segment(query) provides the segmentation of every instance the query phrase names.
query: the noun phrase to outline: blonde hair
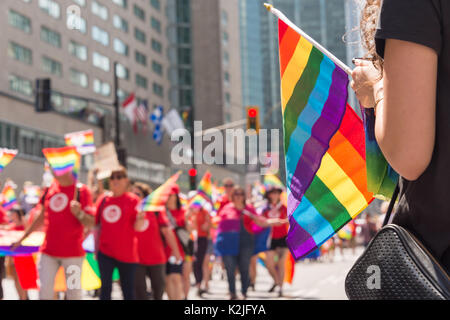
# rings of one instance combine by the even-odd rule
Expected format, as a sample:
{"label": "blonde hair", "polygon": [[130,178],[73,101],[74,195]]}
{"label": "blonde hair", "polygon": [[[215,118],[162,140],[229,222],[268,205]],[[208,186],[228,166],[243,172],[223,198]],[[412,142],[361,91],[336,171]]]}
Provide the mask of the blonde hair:
{"label": "blonde hair", "polygon": [[362,44],[363,48],[367,51],[365,58],[372,60],[374,65],[380,72],[382,75],[383,67],[383,59],[377,54],[376,50],[375,39],[375,35],[378,23],[379,14],[381,9],[381,0],[365,0],[361,15],[360,24],[360,31]]}

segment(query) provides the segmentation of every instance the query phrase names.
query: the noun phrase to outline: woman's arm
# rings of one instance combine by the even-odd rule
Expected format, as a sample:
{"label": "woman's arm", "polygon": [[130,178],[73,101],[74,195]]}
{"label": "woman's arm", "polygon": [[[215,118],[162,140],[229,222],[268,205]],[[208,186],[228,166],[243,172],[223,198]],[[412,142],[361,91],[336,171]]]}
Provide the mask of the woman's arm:
{"label": "woman's arm", "polygon": [[[392,39],[387,39],[385,48],[383,79],[373,87],[373,97],[375,101],[382,99],[377,106],[376,111],[375,133],[377,141],[385,157],[390,164],[400,175],[409,180],[416,180],[426,169],[431,161],[435,140],[436,89],[437,85],[437,75],[438,55],[432,48],[410,42]],[[371,67],[367,63],[357,62],[357,68],[353,71],[354,88],[360,101],[364,99],[364,96],[360,96],[367,86],[363,84]]]}
{"label": "woman's arm", "polygon": [[175,257],[176,257],[177,261],[181,261],[182,259],[181,254],[179,250],[175,235],[173,231],[173,230],[168,227],[161,227],[161,232],[163,235],[167,243]]}
{"label": "woman's arm", "polygon": [[45,215],[45,209],[43,206],[39,214],[30,226],[25,232],[24,234],[19,241],[15,242],[11,247],[11,251],[13,251],[18,248],[25,239],[33,232],[37,229],[44,223]]}

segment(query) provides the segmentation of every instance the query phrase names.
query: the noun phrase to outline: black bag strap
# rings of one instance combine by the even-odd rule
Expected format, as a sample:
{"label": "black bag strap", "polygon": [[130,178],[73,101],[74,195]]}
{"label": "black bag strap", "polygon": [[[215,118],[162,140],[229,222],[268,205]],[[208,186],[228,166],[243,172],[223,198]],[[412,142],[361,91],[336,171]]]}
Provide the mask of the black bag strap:
{"label": "black bag strap", "polygon": [[383,223],[383,227],[387,225],[390,219],[393,209],[399,193],[399,183],[397,183],[396,187],[393,194],[387,210]]}

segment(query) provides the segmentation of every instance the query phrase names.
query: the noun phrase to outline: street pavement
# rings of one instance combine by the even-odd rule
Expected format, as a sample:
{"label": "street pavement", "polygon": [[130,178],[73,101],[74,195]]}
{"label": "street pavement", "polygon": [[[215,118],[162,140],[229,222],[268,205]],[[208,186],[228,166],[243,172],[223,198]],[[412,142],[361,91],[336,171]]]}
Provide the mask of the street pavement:
{"label": "street pavement", "polygon": [[[344,249],[343,255],[337,249],[333,260],[324,260],[322,256],[318,261],[301,261],[296,263],[294,276],[292,284],[285,284],[283,290],[283,297],[278,297],[278,293],[269,293],[268,290],[272,287],[273,282],[266,268],[258,264],[255,291],[249,290],[247,300],[288,300],[292,299],[301,300],[347,300],[344,288],[345,276],[353,264],[362,252],[364,248],[358,247],[354,253],[349,249]],[[215,267],[213,271],[212,279],[209,292],[205,294],[201,297],[197,296],[197,290],[193,286],[188,297],[189,300],[219,300],[228,299],[228,287],[225,276],[222,277],[220,269]],[[18,300],[13,281],[9,279],[3,279],[4,296],[5,300]],[[119,286],[116,282],[113,287],[112,300],[123,299]],[[38,292],[30,289],[29,294],[30,299],[34,300],[38,298]],[[93,297],[87,292],[83,292],[83,299],[88,300],[98,299]],[[237,292],[240,292],[239,275],[237,278]],[[165,294],[164,299],[168,299]]]}

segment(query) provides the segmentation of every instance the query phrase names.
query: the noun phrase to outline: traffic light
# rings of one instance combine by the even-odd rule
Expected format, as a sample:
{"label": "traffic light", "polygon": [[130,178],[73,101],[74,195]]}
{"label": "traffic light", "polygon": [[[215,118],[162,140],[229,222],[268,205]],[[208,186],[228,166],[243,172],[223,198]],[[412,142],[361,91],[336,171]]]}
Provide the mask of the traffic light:
{"label": "traffic light", "polygon": [[43,112],[50,111],[51,109],[51,81],[48,77],[44,79],[40,78],[41,79],[36,79],[35,103],[35,111],[38,112]]}
{"label": "traffic light", "polygon": [[196,183],[197,171],[194,167],[190,169],[189,168],[188,175],[189,173],[190,186],[190,190],[195,190],[196,188]]}
{"label": "traffic light", "polygon": [[247,107],[247,130],[253,129],[254,130],[258,133],[260,128],[259,117],[259,107],[255,106],[251,106]]}

